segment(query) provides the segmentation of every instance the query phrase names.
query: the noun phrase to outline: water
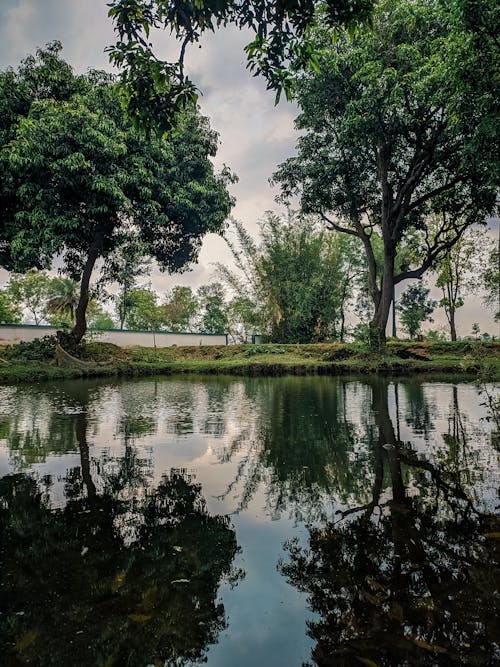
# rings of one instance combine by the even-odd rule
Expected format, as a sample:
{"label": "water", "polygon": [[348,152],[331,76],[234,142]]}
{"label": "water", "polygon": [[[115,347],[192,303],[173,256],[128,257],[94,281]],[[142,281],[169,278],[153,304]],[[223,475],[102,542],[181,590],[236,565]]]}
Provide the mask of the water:
{"label": "water", "polygon": [[83,381],[0,388],[0,657],[0,665],[62,665],[101,666],[192,665],[205,660],[211,667],[286,667],[310,665],[494,665],[500,662],[499,635],[499,441],[485,395],[472,384],[434,381],[292,377],[245,379],[149,379],[119,382]]}

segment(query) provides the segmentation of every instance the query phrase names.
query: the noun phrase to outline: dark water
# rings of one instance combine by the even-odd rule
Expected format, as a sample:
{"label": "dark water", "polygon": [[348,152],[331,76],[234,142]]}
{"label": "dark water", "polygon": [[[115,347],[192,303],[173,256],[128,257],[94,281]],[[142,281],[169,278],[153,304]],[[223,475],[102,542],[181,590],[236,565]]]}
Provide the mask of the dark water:
{"label": "dark water", "polygon": [[500,665],[499,628],[500,475],[498,434],[485,394],[469,383],[291,377],[266,379],[151,379],[113,383],[84,381],[0,388],[0,665],[113,666],[190,665],[205,661],[212,667],[266,667],[374,665]]}

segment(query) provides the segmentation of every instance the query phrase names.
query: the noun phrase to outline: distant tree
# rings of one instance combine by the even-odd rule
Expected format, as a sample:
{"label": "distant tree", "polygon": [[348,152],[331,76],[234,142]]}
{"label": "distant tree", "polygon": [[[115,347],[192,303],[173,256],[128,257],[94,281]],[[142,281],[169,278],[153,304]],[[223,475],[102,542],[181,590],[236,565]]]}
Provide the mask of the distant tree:
{"label": "distant tree", "polygon": [[495,314],[494,317],[496,321],[500,321],[500,240],[498,249],[492,250],[488,257],[483,275],[483,285],[486,291],[485,299],[485,303],[494,310]]}
{"label": "distant tree", "polygon": [[261,318],[259,314],[257,305],[250,299],[244,296],[236,296],[228,303],[228,318],[229,332],[233,340],[239,342],[245,342],[252,334],[261,333]]}
{"label": "distant tree", "polygon": [[91,299],[89,302],[87,314],[88,314],[88,325],[90,329],[115,329],[116,324],[112,316],[104,307],[104,306],[95,299]]}
{"label": "distant tree", "polygon": [[[319,50],[317,71],[310,74],[297,73],[295,96],[302,110],[296,124],[301,133],[298,143],[298,154],[281,165],[274,177],[281,185],[284,202],[299,194],[303,212],[320,215],[329,227],[356,238],[366,258],[373,311],[370,327],[372,348],[383,348],[395,284],[422,275],[458,241],[467,227],[486,217],[493,207],[498,186],[498,133],[495,129],[495,38],[487,39],[488,31],[493,35],[497,19],[493,3],[486,0],[475,2],[452,2],[384,0],[376,4],[372,23],[352,34],[342,30],[333,36],[321,23],[309,34]],[[421,252],[411,267],[398,271],[394,263],[402,244],[415,235],[419,237]],[[378,270],[373,241],[378,236],[383,243],[382,271]],[[440,234],[428,235],[428,225],[438,213],[441,217]],[[471,14],[473,8],[481,25],[476,25]]]}
{"label": "distant tree", "polygon": [[202,286],[197,290],[197,295],[200,308],[199,312],[200,316],[200,329],[205,333],[209,333],[214,334],[227,332],[228,324],[227,305],[225,299],[225,292],[221,283],[214,282],[209,284]]}
{"label": "distant tree", "polygon": [[46,306],[46,313],[66,316],[69,323],[74,323],[76,309],[79,299],[79,286],[77,282],[69,278],[59,277],[51,279],[49,289],[49,297]]}
{"label": "distant tree", "polygon": [[476,339],[479,337],[480,331],[480,327],[478,323],[476,322],[472,324],[472,328],[471,331],[472,335],[474,335]]}
{"label": "distant tree", "polygon": [[462,236],[458,242],[454,244],[448,253],[438,261],[435,268],[436,278],[436,286],[440,288],[443,295],[439,302],[439,306],[443,307],[449,324],[451,341],[457,340],[457,335],[455,317],[457,309],[464,305],[464,296],[468,293],[475,291],[480,287],[481,268],[486,263],[485,251],[488,247],[487,238],[484,231],[470,228]]}
{"label": "distant tree", "polygon": [[21,310],[19,306],[13,302],[8,290],[0,290],[0,324],[17,323],[21,322],[22,316]]}
{"label": "distant tree", "polygon": [[428,299],[430,290],[423,287],[418,283],[410,286],[401,296],[398,307],[402,324],[412,339],[420,333],[422,323],[428,320],[432,321],[430,316],[436,306],[436,302]]}
{"label": "distant tree", "polygon": [[153,289],[146,287],[132,289],[129,293],[130,305],[125,322],[126,328],[134,330],[156,330],[164,323],[162,310],[158,303],[158,298],[156,293]]}
{"label": "distant tree", "polygon": [[44,272],[35,270],[31,270],[23,274],[13,274],[9,281],[7,288],[7,293],[14,303],[19,307],[28,310],[36,325],[40,324],[45,317],[47,310],[47,305],[51,295],[52,279]]}
{"label": "distant tree", "polygon": [[181,270],[197,258],[202,238],[206,233],[220,231],[232,205],[226,186],[231,177],[226,168],[220,175],[215,174],[211,159],[217,150],[217,135],[210,128],[208,122],[193,109],[186,111],[178,121],[176,132],[165,138],[154,135],[146,137],[136,131],[125,116],[112,78],[107,73],[91,72],[83,78],[78,76],[82,91],[59,103],[50,96],[32,104],[27,115],[17,116],[14,136],[3,149],[2,164],[12,205],[5,216],[4,239],[8,242],[10,263],[23,270],[32,266],[49,267],[55,255],[62,253],[65,273],[80,282],[80,294],[72,336],[77,343],[85,333],[90,280],[97,260],[106,258],[124,243],[133,225],[138,237],[163,270]]}
{"label": "distant tree", "polygon": [[119,292],[113,296],[119,323],[119,328],[123,329],[128,310],[131,306],[131,301],[129,297],[130,291],[137,286],[137,279],[149,273],[152,264],[147,256],[147,248],[137,235],[137,231],[132,226],[124,235],[126,240],[119,246],[106,258],[106,262],[102,271],[104,282],[117,282],[119,287]]}
{"label": "distant tree", "polygon": [[165,326],[171,331],[191,331],[194,324],[194,320],[199,308],[197,299],[190,286],[175,286],[170,293],[162,307]]}

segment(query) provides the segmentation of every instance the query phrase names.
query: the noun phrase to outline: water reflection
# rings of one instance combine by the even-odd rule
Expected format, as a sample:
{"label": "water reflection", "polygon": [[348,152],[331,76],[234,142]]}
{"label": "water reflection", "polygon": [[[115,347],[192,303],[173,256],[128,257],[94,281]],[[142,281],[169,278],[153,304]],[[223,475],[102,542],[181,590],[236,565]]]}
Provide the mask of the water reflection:
{"label": "water reflection", "polygon": [[[301,664],[311,654],[316,665],[490,665],[500,660],[494,626],[498,610],[498,520],[493,514],[498,503],[498,455],[475,387],[450,383],[317,377],[244,379],[151,379],[110,384],[105,382],[58,383],[36,387],[0,387],[0,464],[10,472],[0,482],[0,602],[7,612],[0,616],[0,655],[6,651],[8,665],[71,664],[76,650],[82,665],[190,664],[206,658],[214,667],[288,667]],[[219,583],[238,580],[240,564],[248,574],[233,591]],[[310,639],[304,635],[309,598]]]}
{"label": "water reflection", "polygon": [[[289,557],[279,567],[290,583],[308,594],[309,603],[320,619],[309,623],[309,633],[316,643],[311,656],[318,667],[358,665],[493,665],[499,662],[498,621],[500,614],[500,600],[498,596],[500,517],[480,510],[463,488],[463,478],[457,467],[459,450],[454,439],[448,455],[436,466],[398,438],[389,411],[387,385],[379,382],[372,384],[373,408],[378,436],[372,443],[375,455],[370,502],[342,512],[339,520],[310,529],[309,544],[305,547],[292,540],[287,545]],[[455,391],[453,420],[458,417]]]}
{"label": "water reflection", "polygon": [[[0,590],[0,653],[4,665],[78,664],[83,666],[112,665],[185,665],[201,658],[226,626],[224,606],[217,597],[222,579],[234,583],[243,575],[232,566],[238,549],[234,532],[227,517],[209,514],[199,485],[184,470],[173,470],[155,486],[150,485],[152,460],[139,457],[131,439],[142,429],[127,427],[124,431],[125,450],[122,457],[104,456],[92,461],[89,451],[88,437],[91,403],[87,387],[65,393],[66,417],[63,421],[66,451],[79,451],[79,465],[68,469],[62,481],[65,490],[63,507],[53,507],[53,477],[22,473],[6,475],[0,481],[0,568],[2,584]],[[24,437],[21,449],[16,438],[8,439],[13,451],[33,460],[33,438]],[[36,450],[59,451],[51,446],[52,422],[49,416],[47,434],[37,440]]]}

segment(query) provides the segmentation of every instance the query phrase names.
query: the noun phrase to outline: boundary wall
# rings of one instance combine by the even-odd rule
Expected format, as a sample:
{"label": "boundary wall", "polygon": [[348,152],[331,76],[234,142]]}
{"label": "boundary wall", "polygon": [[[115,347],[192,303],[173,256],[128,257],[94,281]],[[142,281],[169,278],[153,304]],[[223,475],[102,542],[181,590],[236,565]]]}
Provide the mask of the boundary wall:
{"label": "boundary wall", "polygon": [[[146,347],[166,347],[174,345],[179,346],[222,345],[228,345],[228,334],[214,334],[179,332],[149,331],[103,330],[88,330],[89,338],[111,343],[123,347],[139,346]],[[9,344],[32,341],[45,336],[55,335],[57,328],[49,326],[1,324],[0,329],[0,344]]]}

